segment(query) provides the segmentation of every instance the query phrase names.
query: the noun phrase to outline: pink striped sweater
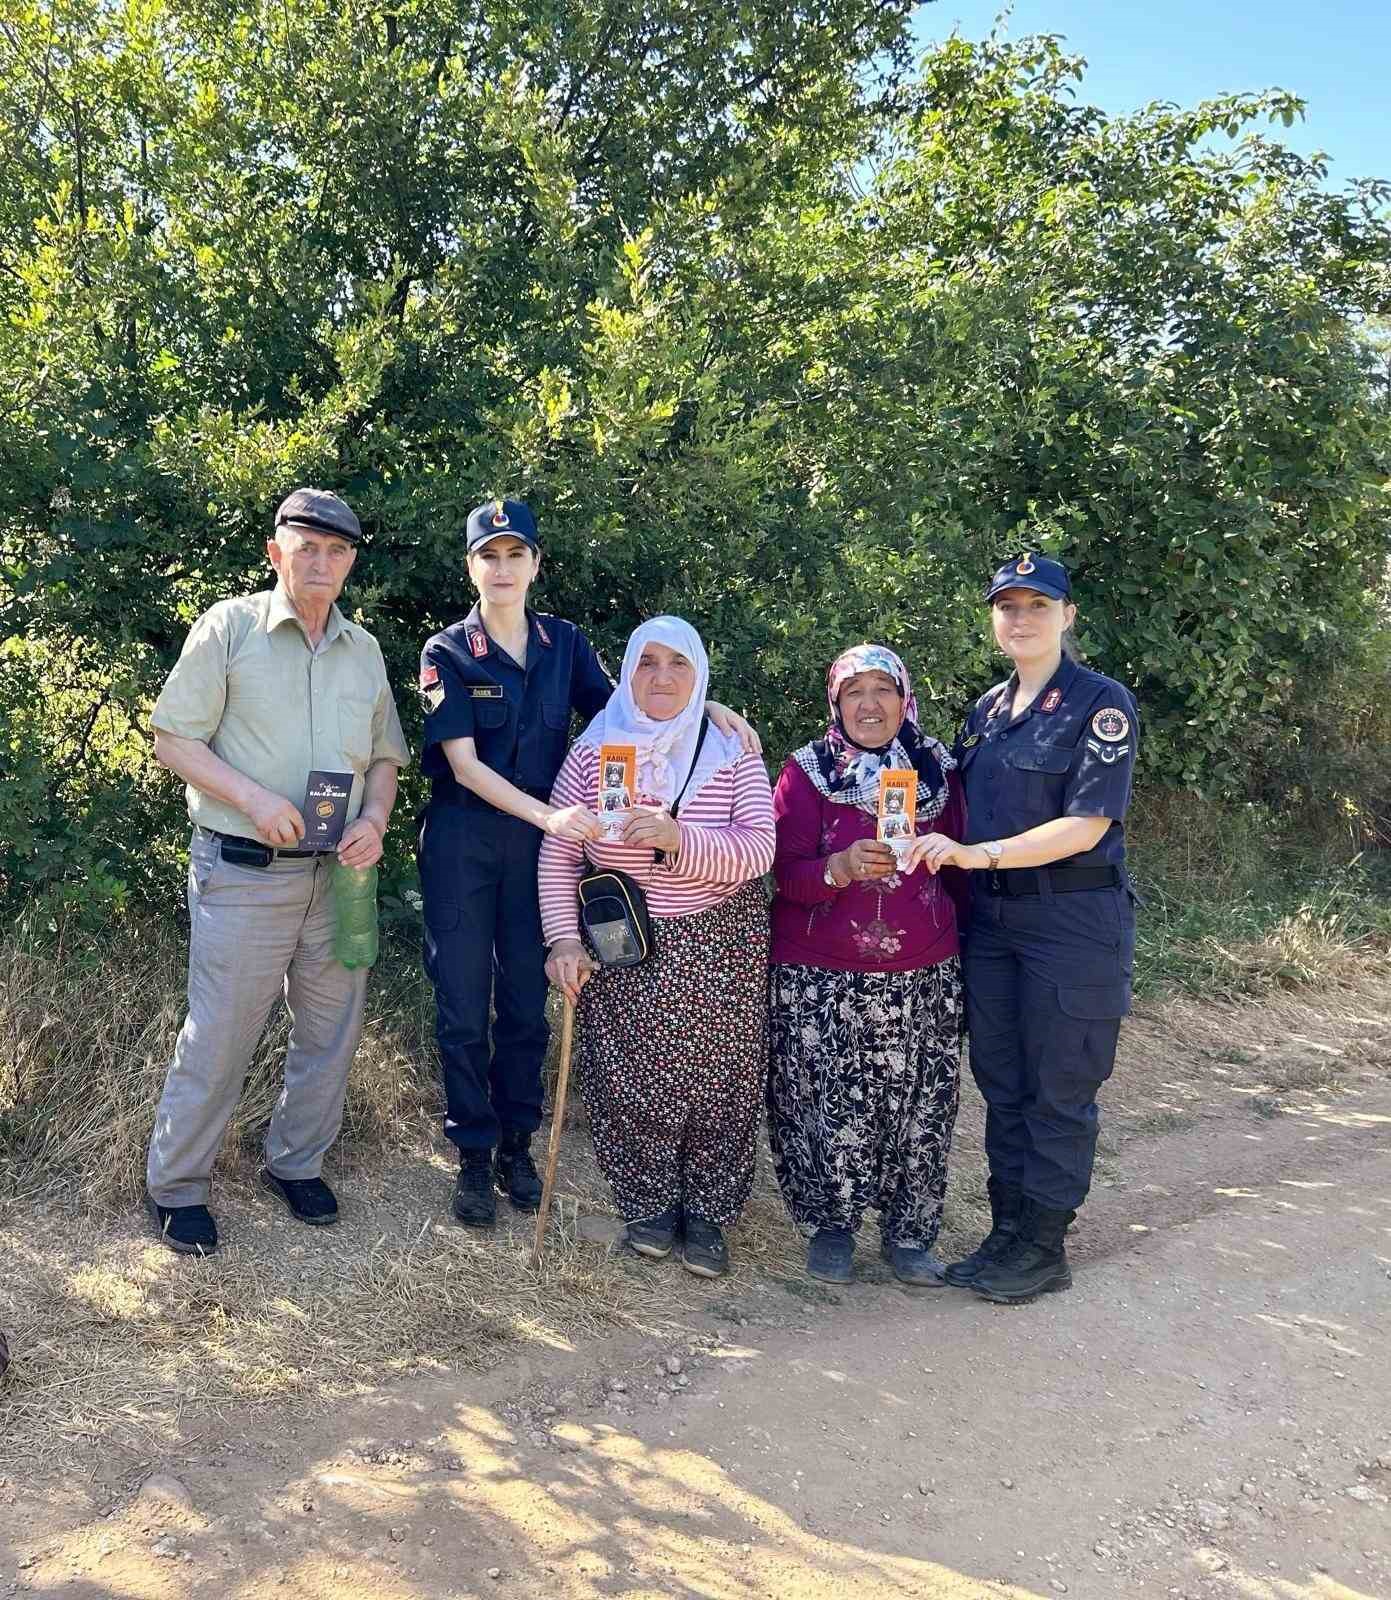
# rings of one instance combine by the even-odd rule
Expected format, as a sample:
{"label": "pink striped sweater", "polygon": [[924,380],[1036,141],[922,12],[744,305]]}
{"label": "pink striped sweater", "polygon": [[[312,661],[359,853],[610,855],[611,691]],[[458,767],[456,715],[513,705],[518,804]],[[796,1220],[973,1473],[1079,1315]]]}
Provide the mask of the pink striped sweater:
{"label": "pink striped sweater", "polygon": [[[769,871],[774,855],[775,833],[769,779],[760,757],[745,753],[729,767],[716,771],[697,793],[682,804],[678,818],[682,848],[659,866],[651,849],[602,840],[587,846],[592,865],[626,871],[643,887],[652,916],[670,918],[705,910],[733,896],[743,884]],[[541,919],[546,945],[578,937],[577,886],[584,869],[584,852],[577,842],[546,836],[541,843],[538,876]],[[596,809],[598,789],[598,752],[592,745],[574,745],[556,778],[551,799],[556,806],[582,805]]]}

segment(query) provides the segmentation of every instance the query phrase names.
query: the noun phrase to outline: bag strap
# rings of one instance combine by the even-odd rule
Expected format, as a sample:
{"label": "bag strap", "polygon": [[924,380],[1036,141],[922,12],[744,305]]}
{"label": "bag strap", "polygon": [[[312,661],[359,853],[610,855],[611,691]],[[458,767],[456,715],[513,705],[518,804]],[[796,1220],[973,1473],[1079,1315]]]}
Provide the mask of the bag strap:
{"label": "bag strap", "polygon": [[674,800],[671,811],[671,817],[676,818],[682,800],[694,774],[708,731],[710,723],[708,716],[703,716],[697,742],[688,773],[680,791]]}
{"label": "bag strap", "polygon": [[[696,746],[686,778],[672,805],[670,814],[674,821],[678,816],[680,805],[693,776],[709,729],[709,716],[703,716]],[[662,865],[666,863],[666,851],[658,847],[654,852],[654,865]]]}

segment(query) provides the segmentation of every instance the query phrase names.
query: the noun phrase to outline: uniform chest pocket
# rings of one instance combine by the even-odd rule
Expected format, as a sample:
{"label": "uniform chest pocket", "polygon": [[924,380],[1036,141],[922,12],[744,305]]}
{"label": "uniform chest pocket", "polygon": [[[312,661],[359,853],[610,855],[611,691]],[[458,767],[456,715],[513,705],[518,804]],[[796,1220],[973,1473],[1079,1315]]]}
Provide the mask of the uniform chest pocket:
{"label": "uniform chest pocket", "polygon": [[345,696],[340,698],[338,710],[341,749],[345,758],[355,771],[365,772],[371,761],[372,745],[372,725],[374,702],[366,698]]}
{"label": "uniform chest pocket", "polygon": [[473,698],[472,707],[475,725],[479,730],[495,731],[502,728],[507,721],[508,711],[507,703],[503,698]]}
{"label": "uniform chest pocket", "polygon": [[1026,804],[1031,808],[1054,810],[1060,806],[1066,777],[1073,761],[1074,749],[1071,745],[1038,743],[1031,745],[1022,745],[1009,751],[1006,761],[1023,792]]}
{"label": "uniform chest pocket", "polygon": [[545,726],[553,732],[563,733],[568,729],[570,717],[570,708],[566,703],[549,702],[542,705],[542,715]]}

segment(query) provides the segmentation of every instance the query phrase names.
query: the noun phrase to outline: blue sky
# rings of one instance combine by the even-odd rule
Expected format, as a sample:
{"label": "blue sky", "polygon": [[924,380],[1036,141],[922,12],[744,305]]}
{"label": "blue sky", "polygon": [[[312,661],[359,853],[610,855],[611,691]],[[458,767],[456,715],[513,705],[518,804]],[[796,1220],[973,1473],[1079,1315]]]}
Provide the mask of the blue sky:
{"label": "blue sky", "polygon": [[[1190,0],[1017,0],[1006,28],[1011,37],[1050,32],[1066,36],[1067,48],[1088,60],[1081,98],[1112,113],[1128,112],[1154,99],[1188,104],[1225,92],[1281,87],[1306,100],[1305,122],[1266,130],[1303,154],[1322,149],[1330,158],[1329,184],[1334,187],[1357,176],[1391,178],[1391,0]],[[922,45],[956,31],[973,39],[987,35],[1002,6],[998,0],[935,0],[918,11],[913,32]]]}

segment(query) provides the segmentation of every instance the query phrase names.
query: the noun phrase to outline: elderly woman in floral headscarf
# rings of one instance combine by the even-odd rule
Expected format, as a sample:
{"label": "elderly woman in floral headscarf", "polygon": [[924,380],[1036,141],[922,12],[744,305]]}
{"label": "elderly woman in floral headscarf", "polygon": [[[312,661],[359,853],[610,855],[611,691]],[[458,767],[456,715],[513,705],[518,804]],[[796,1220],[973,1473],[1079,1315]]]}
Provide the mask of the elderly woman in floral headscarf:
{"label": "elderly woman in floral headscarf", "polygon": [[843,652],[827,675],[831,718],[824,736],[796,750],[779,777],[774,796],[776,896],[772,911],[770,1139],[777,1179],[794,1222],[808,1240],[808,1272],[827,1282],[850,1281],[856,1231],[866,1209],[878,1209],[884,1254],[900,1281],[925,1288],[941,1283],[943,1268],[930,1254],[941,1222],[949,1146],[957,1110],[962,1011],[956,873],[919,870],[923,845],[915,840],[900,856],[876,837],[882,770],[916,772],[916,832],[961,839],[966,818],[955,762],[942,743],[920,732],[909,676],[899,656],[881,645],[864,644]]}

